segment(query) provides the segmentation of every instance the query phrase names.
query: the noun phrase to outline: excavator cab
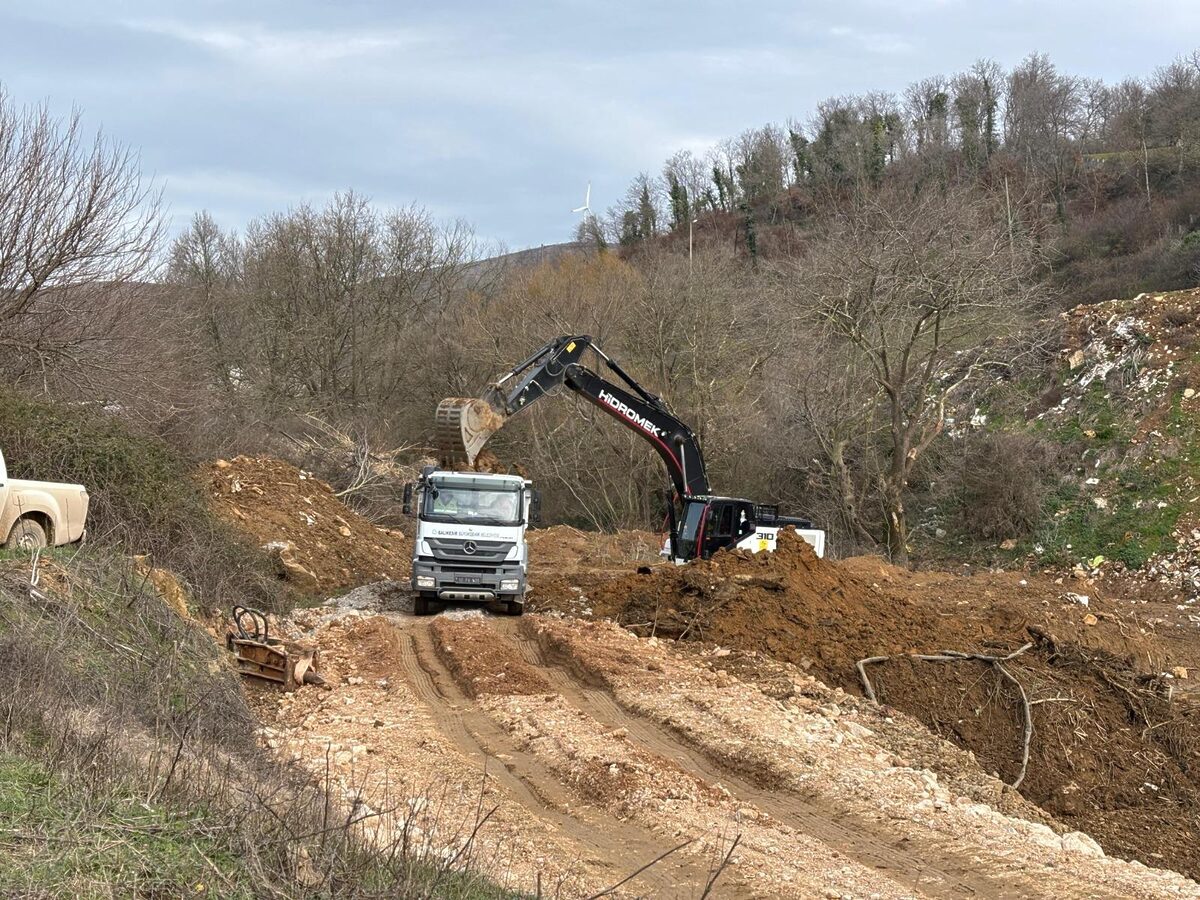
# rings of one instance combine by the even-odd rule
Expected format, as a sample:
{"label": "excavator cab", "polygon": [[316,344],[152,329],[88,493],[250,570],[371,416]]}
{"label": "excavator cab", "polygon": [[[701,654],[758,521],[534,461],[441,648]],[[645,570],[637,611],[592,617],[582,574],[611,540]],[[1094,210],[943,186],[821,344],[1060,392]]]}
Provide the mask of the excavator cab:
{"label": "excavator cab", "polygon": [[708,558],[719,549],[735,546],[757,530],[756,507],[751,501],[725,497],[687,497],[683,502],[676,531],[674,555],[677,561],[687,561],[697,558]]}

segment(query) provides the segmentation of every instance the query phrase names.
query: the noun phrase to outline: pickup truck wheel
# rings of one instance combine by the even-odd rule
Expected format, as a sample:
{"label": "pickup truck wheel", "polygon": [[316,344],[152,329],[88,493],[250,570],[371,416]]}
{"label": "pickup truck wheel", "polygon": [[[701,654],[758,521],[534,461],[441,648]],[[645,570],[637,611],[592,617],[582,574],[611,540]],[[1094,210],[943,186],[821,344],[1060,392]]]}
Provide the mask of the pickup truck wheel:
{"label": "pickup truck wheel", "polygon": [[14,525],[5,544],[6,549],[13,549],[32,550],[47,547],[48,543],[46,532],[39,523],[31,519],[21,519]]}

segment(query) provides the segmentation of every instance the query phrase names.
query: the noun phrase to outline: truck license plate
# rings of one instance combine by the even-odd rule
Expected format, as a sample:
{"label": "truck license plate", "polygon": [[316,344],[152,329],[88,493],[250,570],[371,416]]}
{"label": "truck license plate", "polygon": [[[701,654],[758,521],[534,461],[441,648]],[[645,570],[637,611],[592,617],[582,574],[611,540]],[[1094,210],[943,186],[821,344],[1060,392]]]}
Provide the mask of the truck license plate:
{"label": "truck license plate", "polygon": [[481,576],[461,576],[456,580],[462,584],[473,585],[477,585],[481,583]]}

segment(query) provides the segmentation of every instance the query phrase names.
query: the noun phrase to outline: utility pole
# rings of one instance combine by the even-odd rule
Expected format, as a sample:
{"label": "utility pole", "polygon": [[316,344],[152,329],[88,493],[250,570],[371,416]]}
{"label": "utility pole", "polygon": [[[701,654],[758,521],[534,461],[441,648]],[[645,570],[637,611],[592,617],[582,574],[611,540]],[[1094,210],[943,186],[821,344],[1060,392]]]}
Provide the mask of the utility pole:
{"label": "utility pole", "polygon": [[689,252],[688,256],[689,264],[689,277],[692,273],[693,245],[693,227],[695,220],[691,215],[689,209]]}

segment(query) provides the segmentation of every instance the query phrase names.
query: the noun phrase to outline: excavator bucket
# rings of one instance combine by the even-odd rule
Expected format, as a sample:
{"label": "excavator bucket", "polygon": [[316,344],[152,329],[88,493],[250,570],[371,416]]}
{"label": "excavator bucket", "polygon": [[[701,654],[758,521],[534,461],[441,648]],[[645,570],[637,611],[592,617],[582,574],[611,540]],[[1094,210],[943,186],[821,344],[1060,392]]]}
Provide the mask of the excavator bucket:
{"label": "excavator bucket", "polygon": [[491,435],[505,424],[505,416],[486,400],[466,398],[447,398],[440,402],[435,412],[435,438],[442,465],[449,466],[474,466],[476,458]]}

